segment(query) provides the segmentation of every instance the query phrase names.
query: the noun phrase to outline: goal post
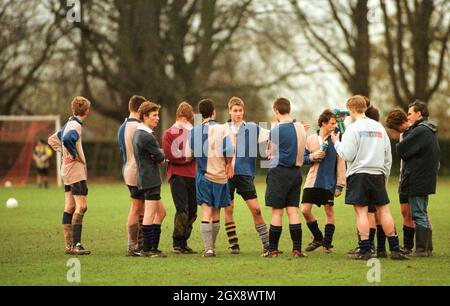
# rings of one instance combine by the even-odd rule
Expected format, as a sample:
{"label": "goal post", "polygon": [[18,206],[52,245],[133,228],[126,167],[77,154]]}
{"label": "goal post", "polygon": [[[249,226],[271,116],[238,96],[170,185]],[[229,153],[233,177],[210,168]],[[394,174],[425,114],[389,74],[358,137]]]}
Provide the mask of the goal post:
{"label": "goal post", "polygon": [[[19,150],[8,152],[3,152],[11,159],[15,159],[16,161],[12,167],[29,167],[24,171],[20,171],[21,174],[25,173],[28,174],[31,166],[31,161],[28,160],[30,154],[29,149],[35,142],[38,135],[44,133],[47,138],[49,136],[61,128],[61,121],[59,115],[43,115],[33,116],[23,115],[19,116],[13,115],[0,115],[0,145],[3,146],[2,142],[24,142],[28,148],[28,150],[21,149]],[[58,187],[62,186],[60,169],[61,161],[61,153],[56,151],[56,180]],[[3,169],[4,173],[0,174],[0,181],[5,173],[11,173],[12,169]],[[19,178],[20,183],[28,180],[28,177]],[[27,163],[16,159],[23,159],[27,159]],[[53,128],[50,127],[51,123],[55,124]]]}

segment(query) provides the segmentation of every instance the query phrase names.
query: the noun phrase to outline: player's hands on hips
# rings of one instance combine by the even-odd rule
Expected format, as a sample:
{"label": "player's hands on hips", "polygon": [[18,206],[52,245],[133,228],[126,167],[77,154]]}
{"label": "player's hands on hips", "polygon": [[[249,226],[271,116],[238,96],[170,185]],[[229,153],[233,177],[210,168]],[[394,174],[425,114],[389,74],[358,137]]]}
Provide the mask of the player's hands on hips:
{"label": "player's hands on hips", "polygon": [[75,161],[71,156],[66,156],[64,159],[64,164],[69,164]]}

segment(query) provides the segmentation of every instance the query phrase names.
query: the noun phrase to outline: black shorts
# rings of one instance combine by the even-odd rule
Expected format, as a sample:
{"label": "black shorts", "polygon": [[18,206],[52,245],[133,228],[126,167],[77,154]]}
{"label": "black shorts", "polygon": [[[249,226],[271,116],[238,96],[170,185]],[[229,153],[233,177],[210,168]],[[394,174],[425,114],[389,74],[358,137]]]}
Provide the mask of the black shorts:
{"label": "black shorts", "polygon": [[334,193],[329,190],[318,188],[307,188],[303,189],[302,204],[307,203],[311,204],[315,204],[320,207],[321,206],[326,204],[329,205],[334,206]]}
{"label": "black shorts", "polygon": [[349,205],[365,206],[369,206],[369,212],[373,212],[376,211],[376,206],[381,206],[389,204],[390,201],[387,192],[385,184],[385,175],[374,175],[363,173],[355,174],[347,178],[347,183],[346,196],[345,203]]}
{"label": "black shorts", "polygon": [[145,194],[136,187],[138,186],[131,186],[127,185],[130,193],[130,197],[133,199],[144,201],[145,199]]}
{"label": "black shorts", "polygon": [[71,192],[73,196],[86,196],[88,195],[88,191],[87,182],[84,180],[70,185],[66,185],[64,186],[65,192]]}
{"label": "black shorts", "polygon": [[235,191],[242,197],[244,201],[255,199],[257,198],[256,187],[255,189],[254,181],[254,177],[248,176],[236,175],[238,176],[235,176],[230,180],[228,182],[230,193],[231,198],[232,202],[234,199],[234,195]]}
{"label": "black shorts", "polygon": [[145,200],[148,201],[160,201],[161,199],[161,185],[158,186],[153,188],[148,189],[140,190],[144,195]]}
{"label": "black shorts", "polygon": [[49,172],[49,168],[37,168],[37,173],[40,175],[44,176],[48,176]]}
{"label": "black shorts", "polygon": [[409,202],[409,198],[408,194],[400,193],[399,194],[399,203],[402,204],[408,204]]}
{"label": "black shorts", "polygon": [[275,168],[269,169],[266,181],[267,187],[265,197],[266,206],[278,209],[283,209],[289,207],[299,207],[302,179],[301,167],[296,167],[288,168],[286,167],[278,166]]}

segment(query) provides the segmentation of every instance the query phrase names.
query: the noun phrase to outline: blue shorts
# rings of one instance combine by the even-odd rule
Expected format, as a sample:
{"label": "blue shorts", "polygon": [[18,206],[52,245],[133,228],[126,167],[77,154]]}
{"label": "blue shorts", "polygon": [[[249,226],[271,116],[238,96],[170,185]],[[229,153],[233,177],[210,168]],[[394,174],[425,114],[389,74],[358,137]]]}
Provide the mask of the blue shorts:
{"label": "blue shorts", "polygon": [[197,204],[200,205],[206,204],[215,208],[216,209],[224,208],[230,206],[231,200],[229,188],[228,183],[224,184],[215,183],[210,181],[201,174],[197,174],[196,181],[196,192]]}

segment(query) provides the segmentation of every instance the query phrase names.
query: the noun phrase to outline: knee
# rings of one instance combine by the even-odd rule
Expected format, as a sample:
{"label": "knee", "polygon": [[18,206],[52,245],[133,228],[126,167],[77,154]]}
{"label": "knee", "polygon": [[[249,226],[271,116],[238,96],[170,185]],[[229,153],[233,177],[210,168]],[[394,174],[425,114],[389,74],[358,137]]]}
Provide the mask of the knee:
{"label": "knee", "polygon": [[76,212],[76,208],[75,205],[66,205],[64,211],[70,214],[74,214]]}
{"label": "knee", "polygon": [[253,208],[252,211],[253,216],[258,217],[259,217],[263,214],[262,213],[260,209],[261,208]]}
{"label": "knee", "polygon": [[332,207],[329,207],[325,206],[325,213],[327,218],[334,218],[334,211]]}
{"label": "knee", "polygon": [[282,218],[284,214],[284,211],[280,209],[276,209],[278,210],[273,210],[272,212],[272,216],[275,217]]}
{"label": "knee", "polygon": [[81,204],[78,208],[77,206],[76,213],[83,215],[86,214],[86,213],[88,209],[86,204],[82,205]]}
{"label": "knee", "polygon": [[304,206],[302,208],[302,213],[305,218],[311,218],[312,216],[312,214],[311,209]]}
{"label": "knee", "polygon": [[141,215],[143,211],[140,207],[134,206],[132,206],[130,210],[130,214],[135,216],[139,216]]}
{"label": "knee", "polygon": [[292,210],[287,210],[287,214],[289,218],[291,218],[297,216],[298,216],[298,211]]}

